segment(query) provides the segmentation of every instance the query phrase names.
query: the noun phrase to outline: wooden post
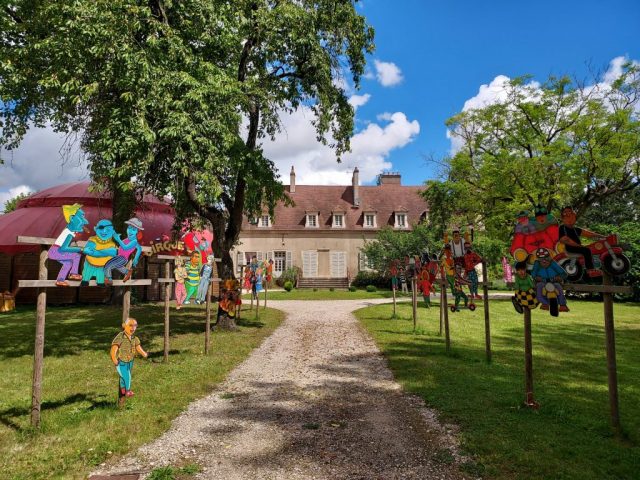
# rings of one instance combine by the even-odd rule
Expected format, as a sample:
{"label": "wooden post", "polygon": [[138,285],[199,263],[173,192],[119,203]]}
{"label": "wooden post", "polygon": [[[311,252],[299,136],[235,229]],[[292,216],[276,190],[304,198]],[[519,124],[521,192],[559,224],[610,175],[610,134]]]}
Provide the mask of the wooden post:
{"label": "wooden post", "polygon": [[485,324],[485,344],[486,356],[487,362],[491,362],[492,358],[491,345],[490,317],[489,308],[488,285],[488,279],[486,261],[482,260],[483,289],[484,314]]}
{"label": "wooden post", "polygon": [[211,294],[212,286],[210,283],[207,289],[206,302],[206,310],[205,333],[205,355],[209,354],[210,346],[211,316]]}
{"label": "wooden post", "polygon": [[[170,320],[170,309],[171,287],[171,283],[166,283],[165,288],[164,316],[164,352],[163,361],[168,362],[169,350],[169,346],[170,338],[169,340]],[[169,278],[171,274],[170,271],[170,262],[166,260],[165,265],[165,278]]]}
{"label": "wooden post", "polygon": [[445,284],[441,282],[440,302],[439,323],[439,336],[442,336],[443,330],[444,313],[444,309],[446,309],[446,302],[444,299],[444,292]]}
{"label": "wooden post", "polygon": [[395,289],[392,285],[393,304],[393,314],[392,318],[396,318],[396,287]]}
{"label": "wooden post", "polygon": [[268,286],[268,282],[265,280],[264,284],[265,288],[265,294],[264,305],[264,309],[268,308],[267,307],[267,296]]}
{"label": "wooden post", "polygon": [[417,316],[417,285],[416,278],[414,275],[411,280],[412,290],[412,310],[413,324],[413,328],[414,334],[416,330]]}
{"label": "wooden post", "polygon": [[250,292],[251,292],[250,295],[251,299],[250,310],[253,310],[253,301],[254,303],[253,289],[251,289]]}
{"label": "wooden post", "polygon": [[525,348],[525,406],[536,409],[540,406],[534,401],[533,382],[532,348],[531,316],[531,310],[527,308],[523,308],[524,312],[524,326]]}
{"label": "wooden post", "polygon": [[124,290],[123,299],[123,304],[122,323],[126,323],[124,322],[129,318],[130,310],[131,293],[131,289],[128,285]]}
{"label": "wooden post", "polygon": [[256,292],[256,319],[260,318],[259,317],[259,293]]}
{"label": "wooden post", "polygon": [[[46,308],[46,288],[38,288],[37,293],[37,311],[35,336],[34,359],[32,390],[31,425],[35,428],[40,427],[41,398],[43,366],[45,326]],[[39,261],[39,280],[47,280],[48,272],[46,262],[48,254],[47,250],[42,246]]]}
{"label": "wooden post", "polygon": [[445,283],[443,283],[442,292],[442,301],[444,310],[443,311],[444,322],[445,332],[445,336],[446,352],[449,353],[450,349],[450,340],[449,319],[448,315],[447,294],[447,289],[448,283],[445,279]]}
{"label": "wooden post", "polygon": [[[606,343],[606,349],[609,397],[611,420],[612,427],[616,435],[620,436],[622,432],[619,413],[618,385],[617,380],[617,372],[613,307],[613,302],[612,293],[603,293],[604,313],[604,320]],[[603,271],[603,285],[611,285],[612,283],[610,275]]]}

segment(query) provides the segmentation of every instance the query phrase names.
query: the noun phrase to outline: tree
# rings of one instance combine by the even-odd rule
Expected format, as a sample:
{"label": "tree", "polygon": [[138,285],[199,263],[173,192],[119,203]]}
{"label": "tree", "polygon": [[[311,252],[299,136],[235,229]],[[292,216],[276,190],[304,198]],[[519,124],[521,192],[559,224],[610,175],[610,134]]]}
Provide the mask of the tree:
{"label": "tree", "polygon": [[387,272],[392,260],[402,260],[407,256],[411,257],[416,255],[420,255],[426,251],[432,253],[439,253],[442,246],[442,237],[436,236],[434,231],[425,224],[415,224],[411,231],[396,231],[389,227],[385,227],[378,232],[375,240],[365,242],[361,250],[366,255],[367,261],[371,267],[381,272]]}
{"label": "tree", "polygon": [[9,213],[14,211],[17,207],[19,202],[29,197],[33,193],[29,192],[23,192],[12,198],[8,200],[4,203],[4,214]]}
{"label": "tree", "polygon": [[541,204],[551,211],[566,204],[575,206],[579,215],[584,214],[593,204],[634,189],[640,184],[640,68],[628,62],[623,68],[623,74],[610,85],[602,83],[587,87],[578,85],[567,78],[551,78],[542,85],[529,81],[527,76],[506,83],[504,99],[481,108],[461,112],[446,121],[450,134],[461,146],[454,156],[446,160],[443,180],[428,185],[424,195],[430,204],[431,212],[453,212],[475,223],[481,223],[490,235],[505,240],[511,230],[516,213],[522,209],[530,209]]}
{"label": "tree", "polygon": [[[0,140],[10,147],[17,145],[28,127],[50,122],[57,130],[80,132],[83,148],[87,153],[93,181],[123,191],[172,196],[179,218],[206,219],[215,232],[214,253],[223,259],[222,277],[234,277],[230,249],[237,243],[243,216],[273,209],[278,201],[287,201],[274,164],[262,154],[259,139],[277,133],[280,113],[306,106],[314,112],[317,138],[334,146],[338,158],[348,149],[353,127],[353,112],[339,78],[348,70],[356,87],[364,70],[365,53],[373,50],[373,31],[355,10],[355,2],[342,0],[288,1],[255,0],[184,2],[153,0],[146,2],[93,0],[32,2],[23,0],[5,6],[0,17],[0,90],[2,133]],[[246,135],[242,128],[243,118],[247,124]]]}

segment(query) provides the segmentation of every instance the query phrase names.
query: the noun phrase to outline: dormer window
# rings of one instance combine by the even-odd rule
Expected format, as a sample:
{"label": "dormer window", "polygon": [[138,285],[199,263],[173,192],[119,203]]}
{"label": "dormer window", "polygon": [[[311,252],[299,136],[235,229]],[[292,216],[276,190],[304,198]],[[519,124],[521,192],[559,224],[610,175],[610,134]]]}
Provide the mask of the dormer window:
{"label": "dormer window", "polygon": [[306,212],[306,227],[309,228],[318,228],[319,222],[318,218],[319,216],[319,212]]}
{"label": "dormer window", "polygon": [[408,227],[407,217],[407,213],[405,212],[395,212],[395,222],[394,226],[395,228],[404,229]]}
{"label": "dormer window", "polygon": [[262,215],[259,220],[258,226],[262,228],[266,228],[271,227],[271,220],[269,215]]}
{"label": "dormer window", "polygon": [[363,224],[364,228],[375,228],[377,227],[376,216],[376,212],[364,212],[364,220]]}
{"label": "dormer window", "polygon": [[344,228],[345,224],[345,213],[340,211],[336,211],[338,212],[332,212],[332,228]]}

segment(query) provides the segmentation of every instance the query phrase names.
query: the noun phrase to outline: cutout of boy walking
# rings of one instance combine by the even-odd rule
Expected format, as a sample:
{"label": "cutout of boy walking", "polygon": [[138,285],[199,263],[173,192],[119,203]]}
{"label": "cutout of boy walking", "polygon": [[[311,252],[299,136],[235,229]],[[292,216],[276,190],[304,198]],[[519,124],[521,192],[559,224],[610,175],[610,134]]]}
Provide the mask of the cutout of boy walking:
{"label": "cutout of boy walking", "polygon": [[124,397],[131,397],[135,395],[131,388],[131,374],[134,358],[137,352],[146,359],[149,354],[143,350],[140,344],[140,340],[135,334],[137,327],[137,321],[133,318],[129,317],[122,325],[123,331],[116,336],[112,342],[110,353],[111,359],[119,376],[119,387],[118,394],[120,401]]}

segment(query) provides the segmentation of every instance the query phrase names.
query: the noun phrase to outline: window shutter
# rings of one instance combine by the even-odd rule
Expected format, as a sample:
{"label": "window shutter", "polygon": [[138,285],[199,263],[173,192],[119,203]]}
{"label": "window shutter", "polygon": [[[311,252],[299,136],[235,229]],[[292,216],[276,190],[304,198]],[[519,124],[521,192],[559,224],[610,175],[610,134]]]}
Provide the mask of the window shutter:
{"label": "window shutter", "polygon": [[292,261],[292,252],[290,251],[286,251],[285,264],[284,268],[285,270],[292,267],[293,266]]}
{"label": "window shutter", "polygon": [[267,263],[269,260],[273,260],[273,251],[268,251],[267,254]]}
{"label": "window shutter", "polygon": [[237,267],[244,264],[244,256],[243,252],[239,251],[237,251],[236,254],[236,265]]}
{"label": "window shutter", "polygon": [[262,252],[257,252],[256,254],[257,260],[258,262],[262,262],[264,259],[264,253]]}

